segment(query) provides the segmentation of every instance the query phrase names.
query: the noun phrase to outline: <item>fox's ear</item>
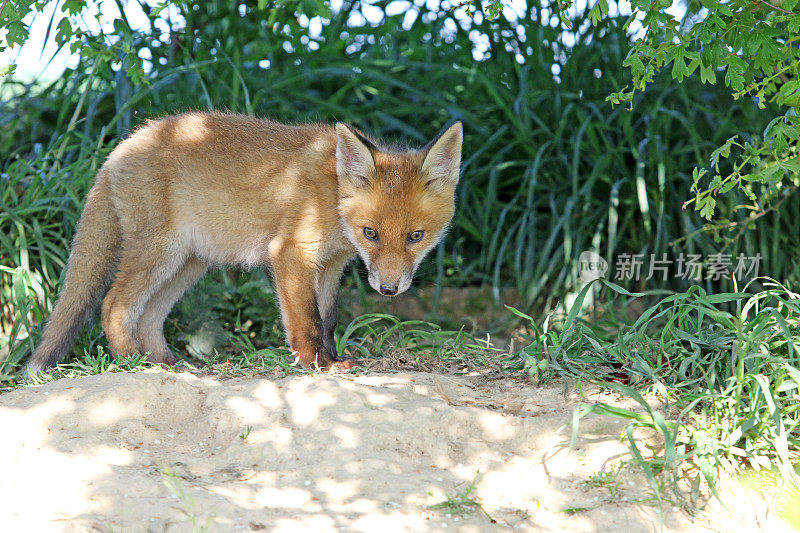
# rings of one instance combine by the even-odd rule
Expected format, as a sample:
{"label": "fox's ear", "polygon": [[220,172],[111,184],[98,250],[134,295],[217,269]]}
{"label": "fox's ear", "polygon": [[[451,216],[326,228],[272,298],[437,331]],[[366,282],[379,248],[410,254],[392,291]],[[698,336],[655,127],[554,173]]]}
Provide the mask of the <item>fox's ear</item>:
{"label": "fox's ear", "polygon": [[343,123],[337,123],[335,127],[337,138],[336,155],[338,179],[349,179],[352,184],[358,186],[366,185],[371,177],[376,174],[376,170],[372,152],[377,147],[369,139],[356,129]]}
{"label": "fox's ear", "polygon": [[459,179],[463,133],[462,122],[456,121],[423,149],[426,153],[421,170],[421,177],[426,183],[426,187],[449,188],[455,188]]}

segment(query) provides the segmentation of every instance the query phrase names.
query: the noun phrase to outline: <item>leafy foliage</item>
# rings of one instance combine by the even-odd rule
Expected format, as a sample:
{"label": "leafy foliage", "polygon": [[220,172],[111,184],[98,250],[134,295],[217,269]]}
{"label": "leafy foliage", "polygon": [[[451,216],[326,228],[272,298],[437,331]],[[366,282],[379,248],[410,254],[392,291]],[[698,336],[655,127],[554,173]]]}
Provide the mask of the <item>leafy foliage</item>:
{"label": "leafy foliage", "polygon": [[[800,103],[800,5],[797,0],[690,0],[682,13],[671,1],[632,0],[630,16],[625,24],[636,40],[622,64],[630,69],[632,83],[607,97],[614,104],[633,103],[634,95],[651,84],[662,69],[669,69],[673,79],[679,82],[694,74],[705,84],[715,84],[720,80],[736,99],[744,97],[753,98],[761,109],[767,108],[766,102],[774,103],[770,110],[777,114],[760,135],[752,137],[737,135],[730,138],[712,154],[709,174],[705,169],[694,172],[694,198],[690,201],[704,218],[711,220],[717,209],[717,197],[737,188],[749,198],[752,210],[760,211],[783,194],[793,193],[800,179],[800,158],[798,152],[800,125],[796,110]],[[590,19],[596,24],[609,13],[609,3],[599,0],[590,9]],[[567,27],[573,26],[569,12],[573,0],[560,0],[561,18]],[[721,158],[735,160],[733,167],[721,172],[718,163]],[[708,175],[711,182],[702,179]]]}
{"label": "leafy foliage", "polygon": [[[642,464],[658,495],[662,493],[662,484],[655,475],[663,471],[671,476],[669,486],[678,498],[684,496],[676,480],[685,474],[707,482],[713,489],[719,469],[733,471],[743,465],[780,472],[786,481],[798,482],[794,469],[800,437],[800,333],[800,295],[780,284],[765,279],[765,291],[709,294],[697,287],[665,297],[643,310],[633,324],[620,326],[610,303],[608,315],[592,326],[577,317],[586,295],[597,288],[590,284],[585,287],[562,322],[540,328],[532,321],[531,343],[523,350],[524,368],[534,379],[545,379],[557,372],[586,378],[592,375],[605,385],[637,400],[645,413],[634,412],[604,404],[586,405],[576,416],[597,412],[629,419],[628,437],[634,456]],[[645,461],[631,432],[636,427],[649,427],[664,435],[665,450],[652,461]],[[666,416],[658,412],[637,391],[644,387],[659,394],[667,404]],[[611,283],[603,282],[607,289],[625,299],[635,296]]]}

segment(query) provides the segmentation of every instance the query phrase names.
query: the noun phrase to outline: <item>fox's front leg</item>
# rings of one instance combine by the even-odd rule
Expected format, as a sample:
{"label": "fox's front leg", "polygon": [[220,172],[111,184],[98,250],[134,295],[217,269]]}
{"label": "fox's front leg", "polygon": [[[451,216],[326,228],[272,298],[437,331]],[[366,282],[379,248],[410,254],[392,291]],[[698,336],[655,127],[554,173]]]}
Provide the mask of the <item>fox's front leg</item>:
{"label": "fox's front leg", "polygon": [[271,259],[275,285],[279,300],[284,326],[291,349],[298,353],[302,367],[326,369],[334,365],[346,368],[352,367],[349,361],[335,362],[333,353],[329,352],[323,341],[323,329],[316,296],[317,280],[319,269],[315,262],[309,260],[285,245],[280,253]]}
{"label": "fox's front leg", "polygon": [[334,333],[337,323],[337,295],[344,266],[351,257],[350,255],[344,255],[331,259],[320,271],[317,278],[316,298],[318,310],[321,318],[322,330],[322,339],[323,345],[336,359],[338,355],[335,344]]}

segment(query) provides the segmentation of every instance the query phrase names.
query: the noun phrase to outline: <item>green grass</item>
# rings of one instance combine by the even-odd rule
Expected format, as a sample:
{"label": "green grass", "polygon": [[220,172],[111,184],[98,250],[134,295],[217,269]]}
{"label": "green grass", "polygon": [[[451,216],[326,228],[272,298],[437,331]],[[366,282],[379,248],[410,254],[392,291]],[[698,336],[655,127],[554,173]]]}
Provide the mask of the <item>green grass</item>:
{"label": "green grass", "polygon": [[497,523],[486,511],[483,507],[476,493],[476,486],[481,472],[476,472],[475,476],[469,484],[461,490],[449,496],[442,501],[428,507],[429,509],[439,511],[446,514],[447,517],[468,517],[479,511],[484,514],[491,523]]}
{"label": "green grass", "polygon": [[182,477],[170,468],[164,468],[160,470],[162,478],[164,484],[170,492],[180,502],[180,510],[185,516],[192,533],[202,533],[208,531],[213,525],[213,517],[207,516],[203,520],[201,513],[195,500],[190,491],[182,480]]}
{"label": "green grass", "polygon": [[[464,331],[444,331],[435,324],[419,320],[402,320],[392,315],[374,313],[359,316],[343,328],[343,333],[335,337],[340,356],[358,358],[363,364],[353,372],[382,366],[393,369],[427,369],[435,371],[457,371],[464,372],[492,367],[503,368],[511,365],[515,355],[494,347],[488,347]],[[171,371],[187,371],[199,374],[210,374],[222,379],[243,376],[285,374],[306,374],[311,371],[302,368],[294,359],[290,350],[284,347],[255,347],[248,333],[241,331],[235,333],[229,332],[223,347],[225,352],[214,350],[210,354],[193,356],[189,351],[175,366],[149,363],[145,355],[137,354],[121,357],[110,354],[102,345],[85,350],[83,354],[35,376],[26,381],[39,384],[63,378],[74,378],[108,372],[134,372],[156,367]],[[7,381],[17,383],[16,376],[8,376]]]}
{"label": "green grass", "polygon": [[[667,490],[692,509],[696,503],[698,485],[704,483],[715,493],[719,473],[735,473],[744,467],[776,471],[789,485],[797,485],[796,465],[800,430],[800,296],[773,280],[761,280],[766,290],[711,294],[698,287],[658,299],[633,322],[605,330],[601,323],[589,324],[577,316],[585,297],[600,281],[586,286],[566,316],[553,329],[543,329],[532,323],[531,343],[522,351],[521,369],[534,379],[546,379],[555,375],[569,375],[602,384],[635,400],[642,410],[634,411],[603,404],[583,405],[575,411],[573,438],[579,431],[579,419],[591,412],[619,417],[629,422],[625,434],[635,461],[642,466],[659,499]],[[663,436],[665,449],[648,459],[633,434],[636,427],[652,428]],[[666,404],[663,413],[646,400],[640,391],[657,393]],[[609,297],[630,298],[629,293],[608,282],[601,282]],[[686,492],[679,481],[690,480],[694,488]]]}
{"label": "green grass", "polygon": [[622,482],[619,478],[619,475],[624,463],[621,462],[615,465],[608,465],[592,475],[584,482],[588,487],[604,488],[609,491],[609,495],[613,501],[615,500],[621,486]]}
{"label": "green grass", "polygon": [[247,426],[247,427],[239,436],[243,444],[247,444],[247,439],[249,436],[252,430],[252,426]]}

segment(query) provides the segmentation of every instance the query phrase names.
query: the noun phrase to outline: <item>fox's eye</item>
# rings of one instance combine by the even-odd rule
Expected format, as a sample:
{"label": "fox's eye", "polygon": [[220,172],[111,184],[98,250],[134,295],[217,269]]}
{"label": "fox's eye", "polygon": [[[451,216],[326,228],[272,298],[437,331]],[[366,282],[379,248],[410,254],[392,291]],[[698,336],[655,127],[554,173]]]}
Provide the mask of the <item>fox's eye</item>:
{"label": "fox's eye", "polygon": [[366,238],[370,240],[377,241],[378,239],[378,235],[377,231],[372,228],[368,227],[364,227],[363,232]]}
{"label": "fox's eye", "polygon": [[424,231],[420,230],[416,230],[409,234],[408,238],[409,242],[417,242],[421,240],[424,234]]}

